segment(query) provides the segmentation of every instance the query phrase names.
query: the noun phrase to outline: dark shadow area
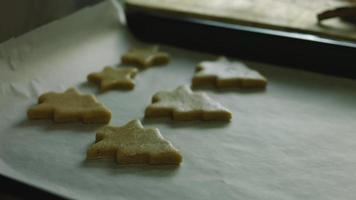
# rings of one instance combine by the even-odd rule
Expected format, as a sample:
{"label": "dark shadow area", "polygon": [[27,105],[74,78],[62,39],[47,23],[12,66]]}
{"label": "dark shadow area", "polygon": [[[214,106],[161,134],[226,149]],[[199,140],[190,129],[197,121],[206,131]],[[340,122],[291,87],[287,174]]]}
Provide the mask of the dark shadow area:
{"label": "dark shadow area", "polygon": [[218,94],[227,93],[235,93],[244,94],[261,93],[265,93],[267,89],[267,88],[229,88],[218,88],[214,85],[207,85],[205,86],[191,86],[192,90],[196,92],[205,91],[210,91]]}
{"label": "dark shadow area", "polygon": [[81,83],[77,86],[84,89],[88,89],[97,88],[97,84],[87,81]]}
{"label": "dark shadow area", "polygon": [[157,64],[150,66],[146,67],[142,67],[137,65],[131,64],[132,65],[127,64],[124,64],[120,62],[120,63],[112,67],[118,67],[116,68],[125,67],[134,67],[138,69],[138,73],[140,73],[148,70],[152,68],[156,68],[167,67],[169,64],[170,63],[166,64]]}
{"label": "dark shadow area", "polygon": [[82,82],[78,87],[79,90],[82,91],[86,91],[82,93],[85,94],[89,94],[100,95],[112,92],[119,92],[124,93],[131,92],[134,90],[130,89],[117,89],[103,90],[105,91],[100,90],[99,85],[100,84],[96,84],[91,82],[86,81],[88,82]]}
{"label": "dark shadow area", "polygon": [[99,88],[97,84],[87,81],[83,82],[78,85],[78,89],[81,91],[85,91],[85,93],[91,93],[97,95],[99,95],[101,93]]}
{"label": "dark shadow area", "polygon": [[25,119],[15,124],[16,127],[21,128],[41,127],[42,127],[44,131],[50,132],[55,131],[62,131],[60,130],[67,131],[88,131],[92,132],[100,128],[101,127],[107,125],[105,124],[87,124],[78,122],[72,123],[55,123],[51,120],[29,120]]}
{"label": "dark shadow area", "polygon": [[55,195],[35,187],[28,184],[23,183],[4,176],[0,175],[0,199],[5,200],[13,200],[30,199],[45,200],[49,199],[54,200],[63,200],[66,198]]}
{"label": "dark shadow area", "polygon": [[342,21],[348,24],[352,25],[356,25],[356,16],[352,16],[354,17],[347,17],[341,18]]}
{"label": "dark shadow area", "polygon": [[114,159],[97,159],[93,160],[85,160],[81,163],[81,167],[88,168],[100,168],[104,170],[107,170],[110,174],[114,175],[131,174],[136,174],[141,176],[154,177],[165,177],[172,176],[177,173],[179,169],[179,165],[157,165],[139,164],[121,165],[117,163]]}
{"label": "dark shadow area", "polygon": [[169,118],[165,118],[161,117],[163,118],[148,118],[150,119],[145,118],[141,119],[143,125],[151,125],[164,124],[168,125],[172,128],[188,128],[201,129],[205,129],[222,128],[227,126],[230,124],[229,121],[204,121],[200,120],[188,121],[173,121],[173,120]]}

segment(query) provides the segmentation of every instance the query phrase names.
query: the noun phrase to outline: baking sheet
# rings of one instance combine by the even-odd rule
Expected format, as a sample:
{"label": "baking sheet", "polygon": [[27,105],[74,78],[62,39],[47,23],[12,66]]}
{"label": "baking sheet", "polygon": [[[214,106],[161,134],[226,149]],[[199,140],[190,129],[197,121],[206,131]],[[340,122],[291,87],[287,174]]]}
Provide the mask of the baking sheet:
{"label": "baking sheet", "polygon": [[301,33],[307,33],[323,37],[352,41],[356,41],[356,27],[353,23],[348,23],[338,19],[333,19],[324,21],[320,24],[317,19],[317,15],[322,12],[340,7],[355,6],[355,0],[315,0],[311,1],[307,0],[236,0],[209,0],[209,2],[198,0],[126,0],[129,6],[136,9],[150,11],[177,16],[179,18],[188,17],[213,20],[249,26],[282,31],[287,31]]}
{"label": "baking sheet", "polygon": [[86,83],[86,74],[101,70],[104,66],[117,64],[121,55],[130,48],[146,45],[135,40],[119,22],[116,11],[110,1],[82,10],[68,17],[40,28],[21,37],[0,44],[0,173],[66,197],[77,199],[281,199],[353,199],[356,195],[356,133],[356,81],[348,80],[256,63],[248,63],[252,68],[260,70],[269,80],[267,91],[218,91],[203,89],[210,96],[234,112],[231,123],[205,122],[173,122],[169,120],[143,120],[144,127],[158,127],[162,134],[181,150],[185,160],[180,167],[134,166],[118,166],[112,161],[85,161],[86,149],[94,142],[97,125],[67,124],[54,124],[49,121],[27,121],[26,110],[36,103],[38,95],[48,91],[63,91],[74,84],[82,93],[95,93],[99,101],[110,107],[113,113],[111,124],[120,126],[133,119],[142,119],[144,111],[154,93],[161,90],[171,90],[182,84],[189,84],[196,64],[200,61],[215,59],[217,55],[211,55],[163,46],[162,49],[172,54],[172,62],[168,66],[151,68],[140,73],[136,78],[136,88],[132,91],[116,91],[99,93],[96,87]]}

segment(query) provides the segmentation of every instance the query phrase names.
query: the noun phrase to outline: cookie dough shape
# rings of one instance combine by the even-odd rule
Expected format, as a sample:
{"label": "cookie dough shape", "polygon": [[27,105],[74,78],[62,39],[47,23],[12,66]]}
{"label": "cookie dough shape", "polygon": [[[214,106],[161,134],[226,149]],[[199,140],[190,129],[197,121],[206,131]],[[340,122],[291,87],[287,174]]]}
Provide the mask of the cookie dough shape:
{"label": "cookie dough shape", "polygon": [[209,97],[204,93],[194,92],[186,85],[179,87],[171,92],[162,91],[155,94],[152,99],[152,104],[147,107],[145,111],[145,118],[160,117],[171,117],[175,120],[179,121],[200,120],[216,120],[229,121],[232,116],[231,112],[220,104]]}
{"label": "cookie dough shape", "polygon": [[121,127],[106,126],[98,130],[96,134],[96,142],[91,146],[87,152],[87,159],[106,158],[115,158],[119,164],[151,164],[155,165],[172,164],[177,165],[182,162],[182,156],[178,150],[167,140],[163,138],[158,129],[154,128],[144,128],[139,120],[134,120]]}
{"label": "cookie dough shape", "polygon": [[92,95],[84,95],[80,94],[75,88],[70,88],[63,93],[48,92],[40,96],[38,100],[38,105],[35,106],[29,109],[27,113],[29,119],[53,119],[54,122],[72,122],[95,123],[108,123],[111,118],[111,112],[102,104],[97,102],[96,98]]}
{"label": "cookie dough shape", "polygon": [[154,65],[162,65],[166,64],[170,61],[170,57],[167,53],[161,52],[159,51],[159,47],[156,45],[147,48],[135,49],[133,49],[129,51],[121,57],[121,60],[123,64],[135,65],[143,68],[147,68]]}
{"label": "cookie dough shape", "polygon": [[137,68],[131,67],[123,67],[116,69],[115,69],[111,67],[105,67],[103,71],[98,73],[92,73],[87,76],[88,81],[96,83],[100,85],[100,89],[101,91],[105,91],[113,89],[122,89],[131,90],[134,88],[135,84],[133,80],[133,79],[136,75],[138,71]]}
{"label": "cookie dough shape", "polygon": [[217,88],[230,88],[234,87],[241,88],[265,88],[267,84],[267,79],[258,72],[249,68],[243,63],[235,61],[235,62],[230,61],[224,57],[220,57],[215,61],[205,61],[198,64],[196,68],[196,72],[192,80],[193,87],[198,86],[202,86],[214,84]]}

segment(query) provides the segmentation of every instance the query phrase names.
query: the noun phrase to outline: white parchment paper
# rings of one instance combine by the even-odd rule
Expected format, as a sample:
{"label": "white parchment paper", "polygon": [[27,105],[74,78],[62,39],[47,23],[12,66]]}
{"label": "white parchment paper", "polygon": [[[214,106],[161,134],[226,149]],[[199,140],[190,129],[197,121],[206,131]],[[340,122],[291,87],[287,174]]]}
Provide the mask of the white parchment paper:
{"label": "white parchment paper", "polygon": [[181,150],[184,160],[180,167],[119,166],[113,161],[85,161],[86,149],[94,142],[97,125],[67,124],[55,124],[50,121],[27,121],[26,110],[37,102],[38,95],[50,91],[62,91],[73,85],[84,93],[95,93],[99,101],[107,105],[113,112],[112,125],[120,126],[133,119],[142,119],[145,107],[149,104],[154,93],[161,90],[171,90],[182,84],[189,84],[196,64],[201,61],[215,59],[217,55],[211,55],[163,46],[162,49],[172,54],[172,61],[168,66],[151,68],[140,73],[136,78],[136,88],[132,91],[113,91],[99,94],[97,87],[86,83],[87,73],[102,70],[103,66],[117,64],[121,55],[130,48],[145,45],[135,40],[118,21],[116,12],[108,1],[94,7],[88,8],[15,39],[0,44],[0,173],[35,186],[70,198],[81,199],[261,199],[287,200],[296,199],[330,200],[356,199],[356,85],[354,81],[250,62],[251,67],[260,71],[270,80],[266,91],[224,91],[204,90],[214,99],[220,102],[234,113],[231,123],[199,122],[173,122],[169,120],[143,120],[144,127],[158,127],[162,134]]}

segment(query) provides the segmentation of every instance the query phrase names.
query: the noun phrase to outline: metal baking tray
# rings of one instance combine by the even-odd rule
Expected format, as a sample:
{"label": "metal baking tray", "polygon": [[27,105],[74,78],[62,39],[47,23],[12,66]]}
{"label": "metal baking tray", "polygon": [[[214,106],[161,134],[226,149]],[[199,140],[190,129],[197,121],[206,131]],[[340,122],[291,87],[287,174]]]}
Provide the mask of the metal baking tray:
{"label": "metal baking tray", "polygon": [[245,59],[264,62],[316,72],[355,79],[356,77],[356,42],[349,40],[342,40],[319,36],[307,33],[284,31],[241,25],[189,16],[183,16],[171,15],[165,12],[159,12],[152,10],[144,9],[126,4],[126,18],[128,27],[135,36],[143,41],[168,44],[190,49],[218,54],[222,55],[233,56]]}

